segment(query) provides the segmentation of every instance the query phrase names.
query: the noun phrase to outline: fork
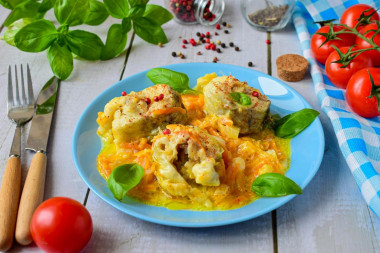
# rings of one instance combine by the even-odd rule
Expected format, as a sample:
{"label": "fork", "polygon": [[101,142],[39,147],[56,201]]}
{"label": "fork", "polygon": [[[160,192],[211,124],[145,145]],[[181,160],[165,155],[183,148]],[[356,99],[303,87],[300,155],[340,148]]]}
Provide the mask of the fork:
{"label": "fork", "polygon": [[8,102],[7,106],[8,110],[8,118],[16,124],[16,128],[12,145],[8,160],[6,166],[0,192],[0,251],[6,251],[12,246],[15,228],[16,220],[21,188],[21,163],[20,159],[21,151],[21,127],[32,118],[35,107],[32,83],[29,65],[27,65],[27,88],[24,83],[24,73],[22,65],[20,66],[21,76],[21,85],[19,85],[17,71],[17,67],[14,68],[15,85],[12,85],[12,73],[11,66],[9,66],[8,73]]}

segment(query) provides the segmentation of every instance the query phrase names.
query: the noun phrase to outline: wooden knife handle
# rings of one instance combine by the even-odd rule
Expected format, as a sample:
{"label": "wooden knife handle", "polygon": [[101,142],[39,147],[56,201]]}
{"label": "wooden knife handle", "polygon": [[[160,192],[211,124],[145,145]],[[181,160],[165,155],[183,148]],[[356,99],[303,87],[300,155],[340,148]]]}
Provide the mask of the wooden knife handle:
{"label": "wooden knife handle", "polygon": [[10,157],[7,162],[1,187],[0,192],[0,251],[6,251],[11,248],[13,241],[16,221],[18,204],[19,203],[21,180],[21,162],[19,157]]}
{"label": "wooden knife handle", "polygon": [[43,200],[44,192],[45,181],[46,171],[46,155],[41,152],[37,152],[34,156],[31,163],[24,186],[21,197],[17,220],[15,236],[18,243],[22,245],[26,245],[30,244],[33,240],[30,231],[30,225],[33,214],[35,210]]}

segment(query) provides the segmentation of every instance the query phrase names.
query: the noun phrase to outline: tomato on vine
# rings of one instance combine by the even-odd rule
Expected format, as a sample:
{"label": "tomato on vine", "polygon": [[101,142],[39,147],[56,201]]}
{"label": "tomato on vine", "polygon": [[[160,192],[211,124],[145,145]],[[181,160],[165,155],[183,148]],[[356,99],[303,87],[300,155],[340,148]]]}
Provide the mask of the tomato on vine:
{"label": "tomato on vine", "polygon": [[369,118],[379,116],[380,108],[380,68],[365,68],[355,73],[350,79],[346,89],[346,99],[348,104],[354,112],[363,117]]}
{"label": "tomato on vine", "polygon": [[364,4],[358,4],[351,6],[344,11],[340,19],[340,24],[345,24],[353,29],[359,21],[360,20],[365,25],[375,21],[380,21],[380,19],[379,15],[376,10],[372,7],[368,5]]}
{"label": "tomato on vine", "polygon": [[326,61],[325,67],[327,76],[332,83],[336,86],[340,88],[345,89],[349,80],[354,73],[364,68],[371,67],[373,66],[372,59],[363,54],[356,55],[353,51],[356,49],[352,47],[342,47],[335,51],[330,54]]}
{"label": "tomato on vine", "polygon": [[[380,50],[380,34],[375,35],[375,32],[375,31],[380,30],[380,26],[375,23],[371,23],[363,27],[360,31],[360,33],[368,39],[372,38],[373,42],[379,47],[378,49]],[[372,58],[373,62],[375,66],[380,66],[380,51],[373,49],[365,52],[366,55]],[[357,37],[355,43],[359,49],[373,48],[374,47],[365,40],[359,37]],[[373,37],[374,34],[375,36]]]}
{"label": "tomato on vine", "polygon": [[[335,34],[333,33],[338,32],[344,29],[342,26],[336,25],[325,25],[318,29],[311,39],[311,50],[314,56],[320,63],[324,64],[327,58],[334,50],[333,45],[339,48],[340,47],[350,46],[354,44],[355,40],[355,35],[351,34]],[[327,38],[329,41],[326,42]]]}

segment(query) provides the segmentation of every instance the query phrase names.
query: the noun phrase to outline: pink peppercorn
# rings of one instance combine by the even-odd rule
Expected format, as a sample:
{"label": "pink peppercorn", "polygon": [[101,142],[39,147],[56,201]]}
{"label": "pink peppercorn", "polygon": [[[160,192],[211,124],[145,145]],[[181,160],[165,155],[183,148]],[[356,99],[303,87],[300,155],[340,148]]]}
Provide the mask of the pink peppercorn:
{"label": "pink peppercorn", "polygon": [[164,94],[160,94],[158,98],[160,99],[158,100],[162,100],[164,98]]}
{"label": "pink peppercorn", "polygon": [[184,49],[186,49],[186,45],[183,44],[182,47]]}
{"label": "pink peppercorn", "polygon": [[259,93],[257,91],[253,91],[252,94],[252,96],[257,97],[259,96]]}
{"label": "pink peppercorn", "polygon": [[206,41],[206,43],[210,43],[210,39],[208,38],[204,41]]}
{"label": "pink peppercorn", "polygon": [[216,27],[216,29],[220,30],[221,27],[220,24],[217,24]]}
{"label": "pink peppercorn", "polygon": [[184,40],[182,41],[185,45],[186,44],[188,43],[186,39],[182,39]]}
{"label": "pink peppercorn", "polygon": [[127,92],[123,91],[122,91],[121,95],[124,96],[128,95],[127,94]]}
{"label": "pink peppercorn", "polygon": [[205,37],[205,34],[202,33],[200,36],[203,38]]}
{"label": "pink peppercorn", "polygon": [[210,32],[206,32],[206,35],[209,36],[210,36]]}
{"label": "pink peppercorn", "polygon": [[151,104],[151,99],[149,98],[145,98],[145,101],[148,105]]}
{"label": "pink peppercorn", "polygon": [[172,132],[168,129],[164,129],[163,132],[164,135],[168,135]]}
{"label": "pink peppercorn", "polygon": [[271,44],[271,41],[267,39],[266,42],[266,44]]}
{"label": "pink peppercorn", "polygon": [[159,97],[158,96],[154,96],[153,100],[156,102],[158,102],[159,101]]}

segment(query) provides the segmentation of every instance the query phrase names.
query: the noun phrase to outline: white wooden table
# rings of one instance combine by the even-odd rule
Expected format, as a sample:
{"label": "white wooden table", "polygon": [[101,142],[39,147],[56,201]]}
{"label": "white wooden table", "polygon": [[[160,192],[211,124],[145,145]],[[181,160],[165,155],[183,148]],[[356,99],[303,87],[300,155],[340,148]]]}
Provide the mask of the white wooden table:
{"label": "white wooden table", "polygon": [[[218,39],[226,43],[233,42],[241,49],[240,53],[228,48],[218,55],[215,51],[206,51],[203,46],[182,48],[182,38],[196,37],[196,32],[216,31],[215,27],[189,26],[181,26],[172,21],[163,26],[170,42],[161,48],[147,43],[136,37],[128,36],[128,43],[131,49],[129,55],[125,53],[112,60],[92,62],[75,60],[75,68],[70,78],[63,82],[61,86],[48,147],[48,165],[44,200],[56,196],[66,196],[83,202],[93,217],[94,233],[84,252],[280,252],[380,252],[380,219],[371,212],[362,198],[349,169],[340,151],[330,122],[322,111],[314,92],[312,81],[309,74],[303,81],[288,84],[299,92],[315,109],[320,111],[326,142],[324,158],[317,174],[302,194],[275,211],[245,222],[227,226],[197,229],[171,227],[149,223],[124,214],[105,203],[87,188],[77,172],[71,156],[71,141],[75,125],[83,111],[94,98],[104,90],[121,79],[144,70],[163,65],[186,62],[211,62],[216,55],[222,63],[244,66],[251,60],[254,64],[253,69],[267,73],[267,34],[252,29],[241,16],[238,4],[233,1],[226,1],[226,10],[222,20],[232,24],[228,34],[218,30],[220,35],[213,37],[214,42]],[[6,90],[8,65],[27,63],[31,66],[35,95],[52,75],[45,53],[32,54],[23,52],[0,41],[0,137],[0,180],[2,178],[14,132],[14,125],[8,120],[6,112]],[[293,25],[288,25],[285,29],[271,34],[271,56],[273,76],[277,77],[275,59],[285,53],[302,53]],[[11,252],[41,252],[34,244],[24,248],[15,242]],[[22,157],[23,181],[33,154],[23,150]],[[109,25],[116,21],[109,18],[103,25],[94,28],[104,41]],[[185,59],[171,57],[171,51],[180,51],[187,55]],[[0,6],[0,25],[10,12]],[[23,130],[22,141],[25,145],[29,129],[29,125]],[[195,55],[200,50],[203,55]],[[152,3],[163,4],[157,0]],[[53,13],[48,14],[53,20]]]}

